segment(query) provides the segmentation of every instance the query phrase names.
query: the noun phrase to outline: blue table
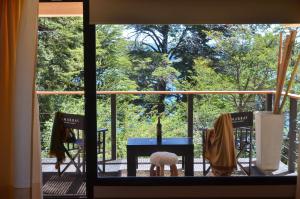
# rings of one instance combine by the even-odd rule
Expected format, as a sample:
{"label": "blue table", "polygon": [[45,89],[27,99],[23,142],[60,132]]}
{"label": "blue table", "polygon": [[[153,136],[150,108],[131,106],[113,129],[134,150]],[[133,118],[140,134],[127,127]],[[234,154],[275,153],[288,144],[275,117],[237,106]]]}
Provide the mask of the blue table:
{"label": "blue table", "polygon": [[138,156],[149,156],[153,153],[159,151],[166,151],[174,153],[179,156],[184,157],[185,176],[194,176],[194,147],[192,138],[163,138],[161,142],[157,142],[157,138],[129,138],[127,145],[127,168],[128,176],[136,176],[136,165]]}

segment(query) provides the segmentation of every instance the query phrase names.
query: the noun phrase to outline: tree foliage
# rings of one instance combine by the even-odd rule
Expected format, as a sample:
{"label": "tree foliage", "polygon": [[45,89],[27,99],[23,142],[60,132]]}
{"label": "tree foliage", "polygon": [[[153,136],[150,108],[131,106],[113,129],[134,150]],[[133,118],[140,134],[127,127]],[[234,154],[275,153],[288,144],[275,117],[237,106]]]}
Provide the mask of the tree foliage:
{"label": "tree foliage", "polygon": [[[229,89],[242,91],[245,90],[253,90],[274,89],[277,63],[277,55],[278,37],[270,32],[257,33],[260,27],[257,27],[258,30],[254,31],[252,26],[248,25],[240,25],[235,27],[230,36],[225,38],[222,34],[214,32],[210,32],[210,36],[213,40],[215,44],[215,51],[217,51],[220,56],[219,66],[215,70],[226,76],[227,80],[231,84],[226,84]],[[234,103],[234,105],[238,111],[244,111],[254,106],[249,102],[253,102],[253,95],[248,95],[240,94],[238,95],[233,95],[231,99]]]}
{"label": "tree foliage", "polygon": [[[261,25],[130,25],[126,26],[116,25],[96,25],[96,84],[97,90],[113,90],[118,91],[139,90],[253,90],[274,89],[278,38],[276,34],[276,29]],[[83,90],[83,49],[82,18],[73,17],[71,18],[40,18],[39,25],[39,38],[37,80],[37,90],[57,90],[66,91]],[[127,138],[132,137],[155,137],[157,117],[157,112],[162,116],[163,137],[185,136],[187,131],[187,113],[186,96],[180,95],[169,96],[163,95],[117,95],[117,129],[118,157],[126,156],[125,150]],[[216,117],[223,112],[243,111],[256,109],[256,99],[252,95],[239,95],[196,95],[194,102],[194,112],[195,136],[199,139],[197,128],[211,126]],[[42,146],[45,151],[49,148],[49,138],[51,134],[52,123],[55,111],[84,114],[84,101],[83,96],[63,96],[39,96],[40,103],[42,136]],[[109,128],[111,124],[110,111],[110,96],[104,95],[97,95],[97,126]],[[109,144],[110,134],[107,138]],[[108,152],[110,147],[108,143]]]}

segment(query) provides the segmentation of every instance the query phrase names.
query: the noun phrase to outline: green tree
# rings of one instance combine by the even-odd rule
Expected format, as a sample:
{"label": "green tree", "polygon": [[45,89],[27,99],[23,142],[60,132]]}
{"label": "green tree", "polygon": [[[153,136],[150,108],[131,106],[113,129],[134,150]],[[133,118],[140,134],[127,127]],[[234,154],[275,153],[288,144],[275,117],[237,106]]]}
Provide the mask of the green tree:
{"label": "green tree", "polygon": [[[177,78],[180,74],[171,64],[166,54],[162,54],[153,52],[147,52],[146,56],[136,55],[132,55],[133,71],[134,71],[131,75],[131,79],[135,79],[138,85],[140,90],[151,90],[162,91],[171,90],[173,86],[177,81]],[[146,96],[142,98],[139,102],[139,104],[147,102],[147,103],[151,103],[156,104],[158,114],[164,113],[165,109],[165,101],[166,95],[160,95],[158,96]],[[150,110],[154,106],[149,106]]]}
{"label": "green tree", "polygon": [[[229,88],[233,86],[230,80],[226,75],[216,72],[213,68],[213,64],[211,60],[203,58],[199,58],[194,61],[193,68],[193,72],[189,70],[189,75],[190,81],[182,81],[178,84],[178,88],[182,90],[199,90],[216,91],[224,90],[224,88]],[[220,113],[227,112],[231,112],[235,110],[233,105],[230,101],[230,97],[226,95],[195,95],[194,106],[194,121],[196,128],[194,129],[206,128],[212,126],[212,122],[217,118]],[[196,132],[195,135],[200,134]]]}
{"label": "green tree", "polygon": [[[37,90],[45,91],[60,90],[83,90],[83,45],[82,22],[82,18],[76,17],[67,18],[57,17],[53,18],[39,18],[38,47],[38,52],[36,80]],[[46,96],[39,96],[41,129],[42,133],[42,149],[47,151],[49,147],[49,143],[52,125],[52,120],[54,116],[54,112],[67,110],[73,113],[83,113],[83,107],[79,105],[84,103],[81,96]],[[64,108],[69,107],[68,109]]]}
{"label": "green tree", "polygon": [[134,38],[135,42],[131,52],[137,53],[146,52],[155,52],[161,54],[166,54],[168,58],[172,61],[172,65],[178,70],[184,79],[187,75],[187,71],[192,70],[193,60],[200,56],[203,57],[208,58],[214,61],[216,56],[214,49],[209,43],[211,39],[206,32],[211,31],[222,32],[224,36],[229,36],[231,32],[229,30],[229,26],[225,25],[193,25],[168,24],[164,25],[129,25],[128,28],[132,33],[130,36]]}
{"label": "green tree", "polygon": [[[153,59],[153,53],[157,58],[157,54],[163,55],[171,61],[170,66],[177,70],[177,79],[185,79],[189,82],[189,77],[186,71],[193,70],[193,60],[197,57],[201,56],[205,57],[209,57],[213,60],[214,56],[213,55],[214,51],[209,44],[210,39],[207,35],[206,31],[209,30],[222,31],[225,36],[227,27],[224,25],[168,25],[131,25],[127,27],[132,33],[131,37],[134,37],[135,42],[131,52],[135,57],[135,61],[139,55],[143,59],[150,57]],[[160,77],[160,81],[156,81],[157,86],[151,86],[156,90],[165,91],[169,89],[174,89],[174,85],[168,87],[168,81]],[[143,72],[140,70],[143,75],[142,78],[139,78],[140,82],[148,82],[150,78],[145,74],[149,74],[149,71],[154,70],[153,65],[149,68],[145,68]],[[160,95],[159,100],[158,113],[162,113],[164,111],[165,95]],[[142,88],[148,87],[143,83]],[[143,70],[143,67],[139,68]]]}
{"label": "green tree", "polygon": [[[83,25],[81,17],[72,17],[68,18],[60,17],[55,18],[39,18],[39,33],[38,62],[37,73],[36,77],[37,81],[37,90],[45,90],[49,91],[53,90],[66,91],[83,90]],[[97,90],[135,90],[136,86],[135,81],[129,78],[131,63],[127,50],[128,42],[122,36],[123,29],[122,26],[97,26],[97,47],[96,51],[97,55]],[[65,111],[65,112],[82,114],[84,113],[82,96],[76,96],[40,96],[39,100],[41,116],[42,144],[43,149],[47,150],[51,133],[52,124],[52,120],[56,111]],[[97,101],[103,105],[99,107],[99,115],[108,115],[103,113],[110,107],[107,95],[104,99]],[[123,101],[128,101],[134,98],[126,96]],[[99,122],[101,126],[102,124],[99,116]],[[103,118],[107,120],[108,116]]]}
{"label": "green tree", "polygon": [[[230,89],[242,91],[245,90],[251,90],[274,89],[275,85],[277,60],[278,36],[273,34],[272,32],[258,32],[261,30],[259,26],[254,27],[249,25],[239,25],[234,28],[230,37],[225,36],[219,32],[210,32],[209,35],[214,43],[215,51],[220,55],[219,60],[219,65],[214,69],[227,77],[227,81],[231,83],[226,85],[225,89]],[[231,100],[238,111],[248,110],[254,105],[249,102],[254,102],[254,96],[252,95],[238,94],[240,95],[232,95]]]}
{"label": "green tree", "polygon": [[78,17],[70,18],[39,18],[39,37],[37,81],[38,90],[82,90],[83,86],[83,45],[82,19]]}

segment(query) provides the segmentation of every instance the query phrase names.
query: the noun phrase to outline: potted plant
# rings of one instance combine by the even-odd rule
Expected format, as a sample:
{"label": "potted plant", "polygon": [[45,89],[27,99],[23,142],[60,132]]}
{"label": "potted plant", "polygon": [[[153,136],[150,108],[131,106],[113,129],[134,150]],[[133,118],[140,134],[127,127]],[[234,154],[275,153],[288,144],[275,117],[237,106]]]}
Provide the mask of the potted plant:
{"label": "potted plant", "polygon": [[297,71],[300,59],[299,55],[294,68],[285,93],[281,101],[281,98],[285,80],[287,69],[291,55],[297,32],[292,30],[289,35],[287,35],[285,40],[286,41],[282,42],[282,33],[280,33],[280,40],[278,61],[276,91],[275,95],[274,108],[273,112],[269,111],[257,112],[254,113],[255,119],[256,145],[256,166],[260,169],[264,171],[273,171],[278,169],[280,162],[282,141],[283,141],[284,114],[282,114],[283,108],[290,90]]}

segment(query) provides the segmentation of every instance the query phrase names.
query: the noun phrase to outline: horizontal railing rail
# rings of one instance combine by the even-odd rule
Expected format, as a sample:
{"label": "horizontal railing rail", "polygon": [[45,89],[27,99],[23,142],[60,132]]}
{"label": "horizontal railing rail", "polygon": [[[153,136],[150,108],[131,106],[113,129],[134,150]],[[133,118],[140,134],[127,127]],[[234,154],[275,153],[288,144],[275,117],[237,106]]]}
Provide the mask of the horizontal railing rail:
{"label": "horizontal railing rail", "polygon": [[[135,95],[140,94],[157,94],[162,95],[160,94],[166,95],[170,95],[181,94],[186,95],[193,94],[195,95],[212,94],[257,94],[261,95],[266,94],[273,94],[276,92],[272,90],[264,90],[262,91],[96,91],[96,94],[106,95],[115,94],[119,95],[120,94],[122,95],[127,94],[131,94]],[[83,95],[85,91],[36,91],[37,94],[42,95]]]}
{"label": "horizontal railing rail", "polygon": [[[274,94],[277,92],[273,90],[252,91],[235,91],[231,90],[233,91],[96,91],[96,94],[110,95],[111,94],[134,94],[132,95],[141,94],[161,94],[168,95],[183,94],[187,95],[192,94],[198,95],[211,94],[254,94],[260,95],[269,94]],[[84,95],[84,91],[36,91],[36,94],[41,95]],[[300,99],[300,95],[291,93],[287,95],[291,98],[296,99]],[[282,95],[286,94],[282,91]]]}

